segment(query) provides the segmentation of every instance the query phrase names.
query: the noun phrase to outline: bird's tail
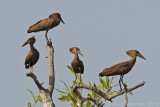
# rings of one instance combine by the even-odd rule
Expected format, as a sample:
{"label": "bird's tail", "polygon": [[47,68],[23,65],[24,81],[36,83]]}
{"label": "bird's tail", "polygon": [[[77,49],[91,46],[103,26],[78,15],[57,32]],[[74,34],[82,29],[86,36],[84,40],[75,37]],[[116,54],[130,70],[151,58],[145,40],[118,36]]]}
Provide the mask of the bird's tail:
{"label": "bird's tail", "polygon": [[29,65],[25,65],[25,68],[28,69],[29,67]]}
{"label": "bird's tail", "polygon": [[99,76],[101,77],[105,76],[101,73],[103,72],[99,73]]}
{"label": "bird's tail", "polygon": [[29,28],[27,32],[27,33],[31,33],[32,32]]}

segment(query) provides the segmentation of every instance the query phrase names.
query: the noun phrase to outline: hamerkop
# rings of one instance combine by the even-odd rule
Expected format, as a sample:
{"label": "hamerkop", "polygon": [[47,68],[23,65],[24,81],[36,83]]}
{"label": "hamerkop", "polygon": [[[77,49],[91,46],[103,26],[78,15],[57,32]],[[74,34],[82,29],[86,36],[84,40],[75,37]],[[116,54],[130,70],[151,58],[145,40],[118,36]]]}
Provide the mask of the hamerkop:
{"label": "hamerkop", "polygon": [[54,13],[50,15],[49,18],[44,18],[46,19],[41,20],[35,24],[29,27],[28,32],[29,33],[33,32],[46,31],[46,36],[47,34],[49,29],[53,29],[51,28],[58,26],[60,24],[60,20],[63,24],[64,22],[62,19],[60,14],[58,13]]}
{"label": "hamerkop", "polygon": [[30,38],[22,45],[22,47],[28,44],[30,44],[30,50],[27,55],[25,61],[25,67],[26,69],[30,68],[30,72],[33,72],[33,67],[37,62],[39,58],[39,51],[38,53],[37,49],[34,48],[33,44],[34,44],[36,40],[34,36]]}
{"label": "hamerkop", "polygon": [[80,73],[80,83],[81,81],[81,73],[82,75],[84,71],[84,67],[83,63],[79,58],[78,54],[80,54],[82,57],[83,55],[79,48],[77,47],[72,47],[72,49],[71,47],[69,51],[74,54],[75,54],[75,56],[71,64],[72,67],[75,73],[75,82],[76,84],[76,80],[77,78],[76,73]]}
{"label": "hamerkop", "polygon": [[121,85],[121,81],[124,86],[123,79],[124,74],[126,74],[131,70],[134,65],[136,61],[136,56],[138,56],[143,59],[146,59],[140,54],[141,53],[136,50],[130,50],[126,52],[126,54],[128,54],[131,58],[132,56],[131,60],[124,62],[114,65],[109,68],[104,69],[100,74],[99,72],[99,76],[102,76],[100,77],[105,76],[109,76],[120,75],[119,86],[120,84],[120,88],[122,91]]}

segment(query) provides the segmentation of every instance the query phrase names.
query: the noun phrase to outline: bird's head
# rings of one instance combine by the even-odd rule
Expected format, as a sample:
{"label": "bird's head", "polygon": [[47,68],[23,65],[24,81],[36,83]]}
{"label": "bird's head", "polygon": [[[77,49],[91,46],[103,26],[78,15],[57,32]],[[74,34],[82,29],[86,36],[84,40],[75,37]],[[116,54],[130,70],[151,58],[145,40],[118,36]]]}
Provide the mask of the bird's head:
{"label": "bird's head", "polygon": [[83,55],[79,48],[77,47],[73,47],[69,49],[70,52],[74,54],[80,54],[82,57]]}
{"label": "bird's head", "polygon": [[49,18],[53,18],[54,19],[55,18],[59,18],[62,23],[65,24],[61,17],[62,16],[58,13],[54,13],[50,15]]}
{"label": "bird's head", "polygon": [[32,37],[28,39],[27,40],[22,46],[22,47],[28,44],[34,44],[36,40],[34,35],[33,37]]}
{"label": "bird's head", "polygon": [[139,51],[135,50],[129,50],[125,53],[132,57],[138,56],[143,59],[146,60],[145,57],[143,57],[142,53],[141,55]]}

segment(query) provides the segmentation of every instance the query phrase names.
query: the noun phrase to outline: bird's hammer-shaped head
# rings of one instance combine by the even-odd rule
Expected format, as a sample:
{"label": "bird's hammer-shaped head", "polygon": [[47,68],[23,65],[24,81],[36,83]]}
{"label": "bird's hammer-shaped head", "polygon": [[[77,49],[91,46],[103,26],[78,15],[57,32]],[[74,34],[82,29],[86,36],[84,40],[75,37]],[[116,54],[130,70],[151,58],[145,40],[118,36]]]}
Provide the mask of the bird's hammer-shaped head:
{"label": "bird's hammer-shaped head", "polygon": [[143,59],[146,60],[146,59],[139,51],[135,50],[130,50],[126,52],[129,56],[133,57],[138,56]]}
{"label": "bird's hammer-shaped head", "polygon": [[71,47],[69,51],[74,54],[80,54],[82,57],[83,55],[79,48],[77,47],[72,47],[72,49]]}
{"label": "bird's hammer-shaped head", "polygon": [[30,37],[32,38],[27,39],[27,40],[22,46],[22,47],[28,44],[34,44],[35,42],[35,36]]}
{"label": "bird's hammer-shaped head", "polygon": [[48,17],[55,19],[55,18],[59,18],[60,21],[64,24],[65,24],[61,17],[62,16],[58,13],[54,13],[52,14]]}

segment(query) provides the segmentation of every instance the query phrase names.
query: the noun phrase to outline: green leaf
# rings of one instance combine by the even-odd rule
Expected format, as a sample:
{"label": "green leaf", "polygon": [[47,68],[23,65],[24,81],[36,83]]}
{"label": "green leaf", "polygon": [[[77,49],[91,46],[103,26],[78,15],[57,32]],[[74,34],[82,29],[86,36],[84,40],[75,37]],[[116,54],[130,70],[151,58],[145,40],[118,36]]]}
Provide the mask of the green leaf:
{"label": "green leaf", "polygon": [[90,92],[92,93],[92,97],[95,98],[96,97],[96,93],[94,91]]}
{"label": "green leaf", "polygon": [[108,76],[106,76],[106,80],[107,86],[106,88],[108,89],[109,87],[110,81]]}
{"label": "green leaf", "polygon": [[61,83],[62,81],[63,83],[66,87],[69,92],[69,89],[65,82],[63,81],[61,79]]}
{"label": "green leaf", "polygon": [[94,82],[94,87],[97,88],[96,84]]}
{"label": "green leaf", "polygon": [[[74,75],[75,75],[75,73],[72,67],[67,65],[67,66]],[[80,82],[80,77],[77,72],[76,75],[78,78]]]}
{"label": "green leaf", "polygon": [[102,85],[103,91],[105,87],[107,90],[108,88],[106,82],[101,78],[100,77],[100,82]]}
{"label": "green leaf", "polygon": [[67,65],[67,67],[71,70],[69,71],[73,71],[71,72],[74,73],[74,71],[72,67]]}
{"label": "green leaf", "polygon": [[42,100],[40,96],[40,94],[37,98],[37,100],[41,102],[42,104]]}
{"label": "green leaf", "polygon": [[66,95],[68,96],[65,96],[61,94],[62,97],[61,98],[57,98],[63,102],[71,102],[71,100],[70,96]]}
{"label": "green leaf", "polygon": [[28,97],[27,98],[27,99],[30,104],[30,101]]}
{"label": "green leaf", "polygon": [[89,96],[91,97],[91,94],[86,95]]}
{"label": "green leaf", "polygon": [[71,105],[72,107],[76,107],[76,103],[72,103]]}
{"label": "green leaf", "polygon": [[35,102],[35,97],[32,91],[28,89],[27,89],[30,93],[32,96]]}
{"label": "green leaf", "polygon": [[28,107],[31,107],[31,103],[29,101],[28,103]]}
{"label": "green leaf", "polygon": [[92,107],[91,101],[89,100],[87,100],[85,106],[88,107]]}
{"label": "green leaf", "polygon": [[65,92],[61,91],[57,89],[55,89],[59,92],[64,94],[68,94]]}
{"label": "green leaf", "polygon": [[74,97],[76,96],[71,93],[68,94],[68,95],[73,103],[76,103],[77,101],[76,97]]}
{"label": "green leaf", "polygon": [[103,104],[103,101],[101,100],[100,104]]}

